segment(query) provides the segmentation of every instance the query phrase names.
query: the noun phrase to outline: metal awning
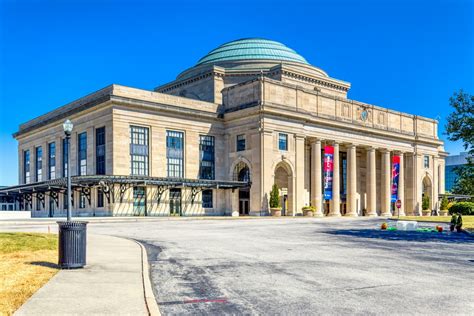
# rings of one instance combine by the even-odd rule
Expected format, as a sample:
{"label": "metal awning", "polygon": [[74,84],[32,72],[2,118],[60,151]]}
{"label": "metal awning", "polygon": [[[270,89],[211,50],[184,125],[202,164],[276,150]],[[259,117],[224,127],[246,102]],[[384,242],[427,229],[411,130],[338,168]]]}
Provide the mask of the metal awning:
{"label": "metal awning", "polygon": [[[235,181],[213,180],[198,179],[176,178],[153,177],[145,176],[124,176],[102,175],[88,175],[84,176],[71,176],[71,185],[73,189],[88,188],[98,186],[109,186],[115,184],[132,186],[145,185],[150,185],[164,187],[185,188],[183,187],[200,188],[234,189],[251,186],[249,182]],[[62,191],[67,189],[67,177],[57,179],[0,188],[0,196],[6,196],[11,195],[24,194],[48,191]]]}

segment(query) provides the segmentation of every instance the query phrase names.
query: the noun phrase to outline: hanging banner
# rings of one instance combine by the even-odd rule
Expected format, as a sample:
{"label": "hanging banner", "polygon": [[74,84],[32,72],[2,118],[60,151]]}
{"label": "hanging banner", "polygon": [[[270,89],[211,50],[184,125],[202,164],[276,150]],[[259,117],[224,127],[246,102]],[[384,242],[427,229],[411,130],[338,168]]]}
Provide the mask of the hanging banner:
{"label": "hanging banner", "polygon": [[324,199],[327,200],[332,200],[332,196],[333,174],[334,148],[331,146],[325,146],[324,149],[324,163],[323,167],[324,177]]}
{"label": "hanging banner", "polygon": [[400,165],[400,156],[393,156],[392,163],[392,179],[391,198],[391,202],[396,202],[398,199],[398,185],[399,181]]}

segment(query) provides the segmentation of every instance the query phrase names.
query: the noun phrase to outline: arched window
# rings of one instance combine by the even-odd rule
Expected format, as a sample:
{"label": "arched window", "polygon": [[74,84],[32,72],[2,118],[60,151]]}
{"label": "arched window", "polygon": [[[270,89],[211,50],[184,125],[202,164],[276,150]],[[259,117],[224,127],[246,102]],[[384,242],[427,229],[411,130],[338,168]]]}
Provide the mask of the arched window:
{"label": "arched window", "polygon": [[246,163],[241,161],[236,165],[234,169],[233,180],[236,181],[250,182],[250,171]]}

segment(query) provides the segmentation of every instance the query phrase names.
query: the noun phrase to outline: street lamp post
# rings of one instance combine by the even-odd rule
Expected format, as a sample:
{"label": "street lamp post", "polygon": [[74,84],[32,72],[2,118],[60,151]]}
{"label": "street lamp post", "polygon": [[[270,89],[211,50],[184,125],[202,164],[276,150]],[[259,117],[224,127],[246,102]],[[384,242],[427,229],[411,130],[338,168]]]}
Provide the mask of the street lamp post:
{"label": "street lamp post", "polygon": [[70,156],[70,140],[73,127],[73,124],[69,119],[64,122],[63,126],[64,132],[66,136],[66,140],[67,160],[67,169],[65,170],[67,173],[67,207],[67,221],[70,222],[71,220],[72,215],[72,211],[71,184],[71,177]]}
{"label": "street lamp post", "polygon": [[65,148],[67,156],[67,168],[65,169],[67,180],[67,221],[57,221],[59,227],[58,264],[60,268],[64,269],[81,268],[85,266],[86,262],[86,252],[87,240],[86,236],[87,222],[83,221],[72,221],[72,200],[71,175],[70,152],[70,141],[73,128],[73,124],[69,119],[64,122],[63,127],[66,138]]}

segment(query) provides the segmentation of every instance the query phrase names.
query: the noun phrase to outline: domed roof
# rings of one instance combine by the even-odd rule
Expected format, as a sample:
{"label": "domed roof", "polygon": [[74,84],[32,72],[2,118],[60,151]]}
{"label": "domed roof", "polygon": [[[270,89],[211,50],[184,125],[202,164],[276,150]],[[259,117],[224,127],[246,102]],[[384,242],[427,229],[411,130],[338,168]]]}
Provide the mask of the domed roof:
{"label": "domed roof", "polygon": [[229,62],[239,60],[269,60],[286,61],[309,65],[305,58],[298,54],[292,49],[279,42],[258,38],[245,38],[226,43],[209,52],[209,53],[199,60],[196,66],[204,64],[212,64],[224,62]]}

